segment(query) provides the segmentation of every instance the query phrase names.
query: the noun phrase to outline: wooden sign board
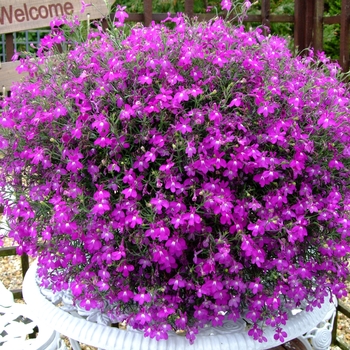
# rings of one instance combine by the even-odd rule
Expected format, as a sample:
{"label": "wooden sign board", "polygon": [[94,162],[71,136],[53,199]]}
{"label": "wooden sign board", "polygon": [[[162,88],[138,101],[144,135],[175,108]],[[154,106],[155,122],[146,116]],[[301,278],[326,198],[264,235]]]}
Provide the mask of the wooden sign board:
{"label": "wooden sign board", "polygon": [[9,91],[11,86],[13,82],[17,82],[21,80],[24,75],[25,74],[19,74],[16,70],[20,63],[19,61],[16,61],[12,62],[1,63],[0,74],[0,92],[2,92],[4,88],[7,91]]}
{"label": "wooden sign board", "polygon": [[104,17],[108,14],[108,9],[104,0],[86,0],[84,3],[88,5],[81,14],[82,4],[81,0],[11,0],[9,1],[1,1],[0,6],[0,34],[9,33],[34,29],[48,27],[53,19],[64,16],[77,16],[81,20],[86,20],[88,14],[90,15],[90,19],[96,19]]}
{"label": "wooden sign board", "polygon": [[[0,34],[34,29],[48,27],[53,19],[61,17],[64,15],[69,17],[76,16],[81,20],[86,20],[89,13],[91,20],[102,18],[108,14],[108,9],[104,0],[88,0],[84,1],[86,6],[84,12],[81,14],[82,4],[81,0],[11,0],[6,2],[1,1],[0,6]],[[17,74],[16,68],[20,62],[8,62],[0,64],[0,93],[4,90],[9,91],[13,82],[20,81],[24,74]],[[109,0],[111,5],[114,1]]]}

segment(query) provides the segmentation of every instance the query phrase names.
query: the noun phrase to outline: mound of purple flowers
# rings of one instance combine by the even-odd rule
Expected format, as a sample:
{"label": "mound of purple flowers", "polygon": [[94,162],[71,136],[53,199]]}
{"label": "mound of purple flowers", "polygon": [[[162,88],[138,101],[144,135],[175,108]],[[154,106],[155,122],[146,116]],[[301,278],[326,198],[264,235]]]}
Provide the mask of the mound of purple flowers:
{"label": "mound of purple flowers", "polygon": [[[346,295],[344,281],[348,273],[350,222],[350,108],[348,86],[340,81],[341,69],[321,54],[293,58],[284,40],[273,36],[265,37],[259,29],[248,31],[218,18],[206,23],[190,22],[180,15],[171,19],[173,30],[163,24],[133,28],[126,37],[121,25],[126,15],[119,6],[117,28],[105,31],[97,25],[85,43],[71,40],[77,26],[62,19],[52,23],[52,33],[44,39],[36,60],[23,58],[18,69],[28,74],[24,81],[13,87],[11,96],[2,101],[0,179],[3,201],[10,228],[9,235],[19,243],[19,252],[39,256],[39,271],[43,285],[51,284],[56,291],[70,287],[76,303],[87,309],[102,308],[115,323],[124,321],[153,338],[167,340],[169,330],[184,330],[192,343],[199,328],[206,324],[220,326],[225,318],[236,319],[243,316],[254,324],[248,333],[259,341],[264,341],[262,323],[276,327],[275,339],[283,341],[287,312],[306,300],[309,309],[320,306],[329,291],[339,297]],[[58,44],[64,51],[58,54],[55,49]],[[8,201],[10,191],[15,199]]]}

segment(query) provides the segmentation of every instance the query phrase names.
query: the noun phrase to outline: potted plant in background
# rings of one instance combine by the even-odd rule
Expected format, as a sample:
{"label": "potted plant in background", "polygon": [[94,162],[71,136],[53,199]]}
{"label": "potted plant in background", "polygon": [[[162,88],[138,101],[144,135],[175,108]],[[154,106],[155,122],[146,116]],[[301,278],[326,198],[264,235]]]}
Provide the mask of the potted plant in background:
{"label": "potted plant in background", "polygon": [[[55,292],[71,288],[74,303],[85,309],[100,309],[114,322],[123,322],[156,340],[167,339],[170,330],[184,332],[190,343],[194,343],[198,329],[206,325],[221,326],[225,319],[237,320],[242,316],[252,324],[248,334],[256,341],[265,342],[263,325],[274,326],[276,340],[283,342],[287,335],[283,328],[288,317],[287,312],[305,302],[309,310],[319,307],[329,295],[344,296],[348,266],[350,214],[350,146],[349,91],[339,67],[320,53],[309,52],[304,56],[292,57],[283,38],[263,35],[260,28],[249,31],[218,17],[208,22],[189,21],[181,14],[149,27],[135,26],[127,33],[123,23],[128,14],[118,5],[113,27],[106,31],[97,23],[85,42],[76,39],[80,24],[63,19],[53,21],[51,34],[45,37],[35,59],[22,58],[19,70],[29,74],[22,82],[13,86],[11,96],[1,102],[1,187],[10,191],[15,200],[8,202],[9,194],[3,189],[3,203],[10,230],[8,234],[19,244],[18,252],[38,256],[38,273],[42,286],[51,286]],[[230,16],[232,5],[228,0],[221,3]],[[245,1],[242,8],[247,9],[250,3]],[[57,44],[63,49],[57,55]]]}

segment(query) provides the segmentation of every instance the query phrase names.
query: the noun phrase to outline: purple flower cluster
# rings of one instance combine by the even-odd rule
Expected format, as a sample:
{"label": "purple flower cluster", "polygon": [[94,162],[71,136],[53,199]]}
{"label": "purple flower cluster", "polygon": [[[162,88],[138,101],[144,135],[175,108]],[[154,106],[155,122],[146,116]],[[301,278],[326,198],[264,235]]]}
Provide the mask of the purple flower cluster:
{"label": "purple flower cluster", "polygon": [[[209,324],[220,327],[225,317],[233,320],[243,316],[253,324],[248,333],[258,341],[265,341],[262,323],[275,327],[275,339],[284,341],[287,311],[306,301],[311,309],[320,305],[329,291],[339,297],[346,295],[344,281],[348,274],[350,223],[350,107],[348,86],[340,81],[340,68],[321,54],[293,58],[284,40],[274,36],[264,37],[260,29],[248,31],[218,18],[205,23],[189,22],[181,15],[171,19],[173,30],[163,23],[144,28],[136,25],[126,37],[122,24],[127,14],[119,7],[116,27],[105,33],[98,25],[85,43],[71,40],[76,25],[63,20],[54,21],[51,34],[45,38],[36,60],[22,59],[19,69],[29,74],[22,82],[13,86],[11,96],[2,101],[0,178],[3,205],[10,229],[9,233],[19,244],[19,252],[38,256],[42,285],[52,285],[56,291],[71,287],[76,303],[87,309],[101,308],[116,322],[124,322],[153,338],[167,339],[169,330],[183,330],[192,344],[200,327]],[[56,44],[70,49],[56,54]],[[8,191],[16,198],[10,202]]]}

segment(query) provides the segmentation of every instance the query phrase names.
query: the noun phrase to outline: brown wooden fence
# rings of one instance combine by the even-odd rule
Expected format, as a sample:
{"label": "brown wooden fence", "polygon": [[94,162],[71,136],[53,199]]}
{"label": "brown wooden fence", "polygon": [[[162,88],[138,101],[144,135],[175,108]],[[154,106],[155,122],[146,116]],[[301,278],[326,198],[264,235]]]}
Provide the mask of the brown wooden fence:
{"label": "brown wooden fence", "polygon": [[[349,345],[348,345],[341,340],[337,335],[338,325],[338,320],[339,314],[343,314],[346,318],[350,319],[350,307],[338,300],[339,304],[337,308],[337,312],[332,333],[332,344],[337,346],[343,350],[348,350],[350,349]],[[346,329],[346,333],[350,331],[349,329]]]}
{"label": "brown wooden fence", "polygon": [[[11,256],[16,256],[16,247],[2,247],[4,248],[0,248],[0,264],[4,263],[1,260],[1,258]],[[29,260],[28,255],[24,254],[20,257],[21,259],[21,263],[22,275],[24,279],[24,277],[29,267]],[[21,299],[23,298],[22,291],[21,289],[13,289],[11,291],[16,299]],[[0,275],[0,279],[1,281],[1,277]]]}
{"label": "brown wooden fence", "polygon": [[[331,24],[340,24],[340,44],[339,63],[345,72],[349,70],[350,32],[350,0],[342,0],[341,5],[341,13],[335,16],[324,17],[324,0],[294,0],[294,16],[281,14],[277,15],[271,13],[270,0],[260,0],[261,6],[261,13],[258,15],[248,15],[245,22],[258,22],[269,27],[271,23],[294,23],[294,45],[297,50],[301,51],[308,47],[312,47],[316,50],[323,51],[323,26]],[[153,21],[157,22],[166,18],[168,14],[154,14],[152,8],[152,0],[144,0],[144,14],[130,14],[128,19],[129,21],[142,22],[147,26]],[[190,17],[195,15],[201,20],[205,20],[211,18],[212,14],[194,14],[194,0],[185,0],[185,13]]]}

